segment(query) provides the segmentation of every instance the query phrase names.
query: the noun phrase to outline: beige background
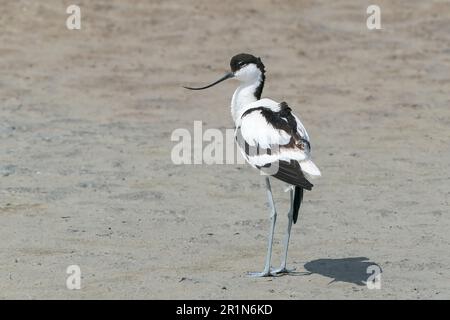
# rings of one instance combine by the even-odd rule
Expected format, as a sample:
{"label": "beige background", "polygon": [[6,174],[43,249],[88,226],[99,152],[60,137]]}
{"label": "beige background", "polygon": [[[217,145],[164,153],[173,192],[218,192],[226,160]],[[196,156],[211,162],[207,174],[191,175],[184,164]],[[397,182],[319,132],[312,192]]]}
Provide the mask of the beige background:
{"label": "beige background", "polygon": [[[383,30],[369,31],[366,27],[366,7],[374,1],[104,1],[77,1],[82,10],[82,30],[69,32],[65,26],[67,1],[2,1],[0,16],[0,298],[240,298],[271,299],[335,298],[450,299],[449,277],[450,119],[450,1],[376,1],[381,7]],[[233,128],[228,104],[236,83],[231,80],[205,92],[189,92],[180,85],[202,85],[226,72],[231,55],[246,51],[262,57],[267,69],[267,83],[263,95],[289,104],[302,119],[312,139],[313,157],[324,176],[307,195],[292,236],[289,265],[297,268],[301,275],[259,279],[248,278],[245,272],[263,269],[269,216],[261,177],[252,169],[244,165],[174,166],[170,159],[172,131],[176,128],[193,129],[193,120],[204,120],[204,128]],[[274,262],[278,265],[288,199],[281,183],[274,183],[279,213]],[[370,290],[360,282],[366,278],[365,268],[374,262],[383,269],[381,290]],[[82,290],[67,291],[65,269],[75,263],[82,267]]]}

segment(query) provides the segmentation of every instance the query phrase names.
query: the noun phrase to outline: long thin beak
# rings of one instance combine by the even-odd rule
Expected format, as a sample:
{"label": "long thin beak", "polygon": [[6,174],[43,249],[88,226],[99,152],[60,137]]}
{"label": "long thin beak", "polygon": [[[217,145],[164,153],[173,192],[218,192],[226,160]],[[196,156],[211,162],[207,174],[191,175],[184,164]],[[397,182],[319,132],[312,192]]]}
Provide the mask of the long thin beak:
{"label": "long thin beak", "polygon": [[209,88],[221,82],[234,77],[234,73],[230,72],[231,73],[228,73],[218,80],[211,84],[204,87],[201,87],[197,88],[182,86],[185,88],[191,90],[201,90]]}

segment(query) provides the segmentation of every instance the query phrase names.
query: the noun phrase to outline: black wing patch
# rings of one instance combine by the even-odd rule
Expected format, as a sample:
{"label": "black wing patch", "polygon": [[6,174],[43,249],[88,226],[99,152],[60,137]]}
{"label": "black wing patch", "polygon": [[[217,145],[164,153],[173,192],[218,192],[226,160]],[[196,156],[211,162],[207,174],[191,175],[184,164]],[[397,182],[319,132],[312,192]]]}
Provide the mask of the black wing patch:
{"label": "black wing patch", "polygon": [[[307,190],[311,190],[313,186],[306,178],[303,173],[301,169],[300,164],[295,160],[291,160],[290,162],[281,160],[275,164],[271,163],[266,165],[262,167],[257,166],[257,168],[272,175],[274,177],[289,184],[301,187]],[[271,170],[265,170],[273,165],[278,166],[278,171],[274,174],[272,174]]]}
{"label": "black wing patch", "polygon": [[292,111],[286,102],[281,102],[279,106],[280,106],[280,110],[276,112],[266,107],[257,107],[246,110],[241,117],[242,118],[251,113],[255,111],[260,111],[262,116],[266,119],[267,123],[276,129],[285,131],[287,133],[291,136],[291,140],[285,147],[295,148],[296,147],[304,151],[306,147],[310,152],[311,148],[310,142],[300,136],[297,130],[297,122],[295,118],[291,112]]}

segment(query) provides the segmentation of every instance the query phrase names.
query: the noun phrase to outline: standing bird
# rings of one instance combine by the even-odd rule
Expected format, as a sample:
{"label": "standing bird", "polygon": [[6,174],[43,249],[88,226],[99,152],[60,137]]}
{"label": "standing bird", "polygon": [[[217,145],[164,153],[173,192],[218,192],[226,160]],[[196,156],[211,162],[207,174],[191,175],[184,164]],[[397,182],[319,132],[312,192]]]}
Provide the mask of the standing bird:
{"label": "standing bird", "polygon": [[[247,162],[252,166],[262,171],[265,177],[268,198],[271,211],[269,240],[265,266],[263,272],[249,273],[253,276],[272,276],[292,272],[286,268],[287,253],[292,223],[296,223],[304,189],[311,190],[313,186],[309,180],[322,174],[310,159],[311,153],[311,147],[309,137],[299,118],[294,115],[286,102],[279,103],[267,98],[260,99],[265,82],[265,68],[260,58],[249,54],[242,53],[234,56],[230,62],[231,71],[218,80],[211,84],[201,88],[183,87],[192,90],[201,90],[209,88],[227,79],[234,78],[240,81],[240,85],[233,94],[231,105],[231,112],[235,125],[235,137],[239,148]],[[289,184],[290,200],[290,209],[288,213],[288,225],[284,243],[284,252],[280,268],[271,270],[272,245],[277,214],[272,194],[269,175]]]}

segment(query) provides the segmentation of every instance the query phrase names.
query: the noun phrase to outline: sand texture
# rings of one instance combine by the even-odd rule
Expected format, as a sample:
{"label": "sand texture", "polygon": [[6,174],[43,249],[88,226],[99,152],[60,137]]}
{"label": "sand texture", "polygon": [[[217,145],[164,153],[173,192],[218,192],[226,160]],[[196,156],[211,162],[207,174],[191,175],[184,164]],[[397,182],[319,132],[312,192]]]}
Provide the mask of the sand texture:
{"label": "sand texture", "polygon": [[[66,4],[59,1],[16,1],[1,1],[0,24],[0,298],[51,299],[138,299],[310,299],[450,299],[450,1],[376,1],[382,11],[382,30],[367,30],[366,23],[368,1],[118,1],[78,1],[82,11],[82,30],[66,29]],[[267,68],[267,80],[263,96],[287,102],[301,118],[311,136],[314,160],[324,175],[305,196],[298,223],[293,228],[288,264],[300,273],[292,276],[256,279],[247,277],[245,272],[263,270],[269,215],[262,177],[247,165],[174,165],[171,160],[171,132],[180,127],[192,131],[194,120],[203,120],[203,128],[233,129],[229,106],[237,82],[229,81],[207,91],[195,92],[184,90],[181,85],[204,85],[226,73],[230,58],[241,51],[260,55]],[[282,183],[272,183],[279,211],[273,262],[279,264],[289,198]],[[376,264],[383,270],[381,290],[370,290],[365,286],[367,265]],[[66,267],[79,264],[82,272],[82,290],[66,289]]]}

